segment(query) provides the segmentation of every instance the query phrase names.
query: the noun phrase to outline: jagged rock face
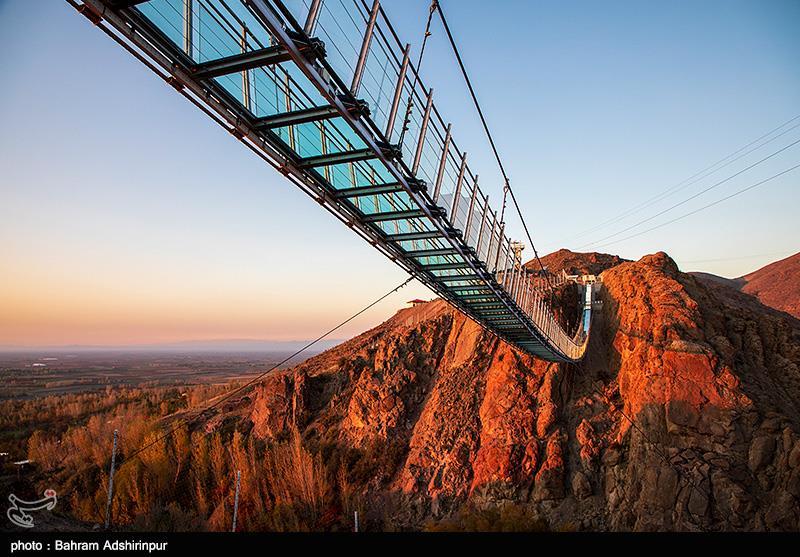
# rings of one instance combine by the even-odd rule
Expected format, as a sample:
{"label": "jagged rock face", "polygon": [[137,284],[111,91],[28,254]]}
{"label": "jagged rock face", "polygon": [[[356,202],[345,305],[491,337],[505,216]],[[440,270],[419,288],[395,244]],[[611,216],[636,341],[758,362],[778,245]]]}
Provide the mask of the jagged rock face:
{"label": "jagged rock face", "polygon": [[251,416],[256,436],[277,438],[295,423],[308,439],[322,439],[347,447],[365,447],[377,440],[393,443],[394,467],[361,486],[367,492],[395,492],[403,501],[391,517],[395,526],[413,528],[455,512],[466,502],[485,507],[513,502],[525,505],[556,528],[635,530],[790,529],[800,528],[800,410],[800,324],[731,289],[713,287],[681,272],[663,252],[633,263],[589,253],[584,264],[570,252],[559,257],[575,271],[603,273],[602,306],[595,319],[588,357],[578,365],[550,364],[519,353],[440,301],[404,310],[384,324],[291,370],[273,376],[258,389]]}

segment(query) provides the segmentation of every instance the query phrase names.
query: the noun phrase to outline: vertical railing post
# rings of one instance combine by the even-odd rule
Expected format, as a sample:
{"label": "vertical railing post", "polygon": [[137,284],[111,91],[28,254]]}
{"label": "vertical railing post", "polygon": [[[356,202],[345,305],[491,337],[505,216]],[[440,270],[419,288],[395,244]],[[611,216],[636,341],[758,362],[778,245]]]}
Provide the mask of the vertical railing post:
{"label": "vertical railing post", "polygon": [[508,281],[506,281],[505,287],[510,296],[512,293],[512,289],[514,276],[515,266],[515,256],[513,248],[513,242],[509,237],[508,242],[508,256],[506,266],[509,270],[507,271],[508,277]]}
{"label": "vertical railing post", "polygon": [[456,187],[452,204],[451,216],[450,220],[453,225],[456,225],[458,207],[459,203],[466,165],[466,153],[463,153],[462,158],[456,183]]}
{"label": "vertical railing post", "polygon": [[530,283],[527,279],[527,273],[525,279],[524,289],[525,289],[524,295],[523,306],[523,310],[526,315],[530,315],[529,306],[530,299],[531,293],[531,288]]}
{"label": "vertical railing post", "polygon": [[[508,261],[508,253],[505,248],[506,246],[503,240],[504,237],[502,233],[498,242],[501,246],[498,248],[497,269],[495,272],[497,276],[497,280],[500,284],[500,288],[505,289],[505,282],[508,275],[506,272],[506,264]],[[502,279],[500,277],[500,272],[504,273]]]}
{"label": "vertical railing post", "polygon": [[513,248],[513,242],[512,243],[509,238],[509,251],[510,249],[509,260],[510,260],[508,265],[509,271],[508,270],[509,275],[508,282],[506,287],[510,297],[515,301],[514,294],[514,290],[516,282],[516,257]]}
{"label": "vertical railing post", "polygon": [[482,241],[484,245],[481,247],[482,259],[485,263],[486,269],[491,272],[493,260],[492,252],[493,244],[493,234],[494,220],[496,216],[491,209],[488,202],[488,196],[486,196],[487,202],[485,206],[485,211],[484,220],[486,225],[483,234],[481,235]]}
{"label": "vertical railing post", "polygon": [[509,260],[508,269],[509,267],[508,275],[509,273],[508,283],[506,288],[508,293],[510,297],[514,300],[514,296],[513,293],[515,281],[516,267],[516,259],[515,254],[513,248],[513,242],[512,243],[509,238]]}
{"label": "vertical railing post", "polygon": [[507,242],[505,263],[504,264],[504,275],[503,286],[507,293],[511,296],[511,283],[513,279],[513,272],[514,254],[510,237]]}
{"label": "vertical railing post", "polygon": [[[506,268],[508,261],[508,251],[506,248],[504,240],[504,223],[501,223],[498,253],[498,259],[497,268],[495,271],[498,281],[503,289],[505,289],[505,284],[507,276]],[[502,268],[503,276],[501,281],[499,274]],[[501,252],[502,254],[502,261],[501,258]]]}
{"label": "vertical railing post", "polygon": [[517,282],[517,276],[516,257],[512,254],[511,268],[510,275],[509,294],[512,299],[516,304],[516,294],[515,294]]}
{"label": "vertical railing post", "polygon": [[550,333],[549,328],[549,318],[546,299],[543,296],[541,307],[541,315],[542,321],[544,328],[545,333],[549,336]]}
{"label": "vertical railing post", "polygon": [[543,297],[540,292],[536,295],[538,296],[537,313],[537,322],[540,328],[544,331],[544,301]]}
{"label": "vertical railing post", "polygon": [[520,285],[520,304],[519,304],[523,314],[527,315],[526,307],[528,290],[527,289],[526,279],[527,277],[523,267],[522,279]]}
{"label": "vertical railing post", "polygon": [[[318,123],[320,132],[320,146],[321,154],[324,155],[328,154],[328,144],[326,131],[325,126],[325,121],[323,120]],[[331,167],[327,165],[323,168],[323,174],[326,181],[330,182],[330,177]]]}
{"label": "vertical railing post", "polygon": [[528,295],[527,293],[526,310],[529,316],[532,314],[532,302],[534,294],[534,290],[530,280],[527,281]]}
{"label": "vertical railing post", "polygon": [[464,237],[465,241],[469,246],[470,240],[470,229],[474,218],[475,202],[478,190],[478,177],[476,174],[473,184],[472,192],[470,196],[470,202],[468,208],[468,212],[467,219],[465,224]]}
{"label": "vertical railing post", "polygon": [[528,303],[530,300],[530,295],[531,291],[530,284],[528,281],[528,276],[527,272],[522,275],[522,290],[523,288],[522,297],[522,311],[525,312],[525,315],[530,315],[528,312]]}
{"label": "vertical railing post", "polygon": [[518,276],[517,285],[515,289],[515,295],[519,305],[521,309],[523,304],[524,290],[524,285],[525,271],[520,259],[520,264],[518,267]]}
{"label": "vertical railing post", "polygon": [[304,27],[304,31],[307,36],[311,37],[313,33],[319,16],[320,10],[322,4],[322,0],[312,0]]}
{"label": "vertical railing post", "polygon": [[[354,163],[350,162],[351,163],[347,163],[348,167],[349,175],[351,186],[354,188],[358,186],[357,177]],[[348,149],[352,149],[352,147],[348,142]],[[360,199],[359,197],[355,199]]]}
{"label": "vertical railing post", "polygon": [[355,70],[350,90],[353,96],[357,96],[361,81],[373,34],[376,21],[379,12],[380,4],[380,0],[374,0],[363,40],[361,49]]}
{"label": "vertical railing post", "polygon": [[[242,80],[243,104],[247,110],[251,110],[251,96],[249,74],[249,70],[246,69],[242,71]],[[242,28],[242,32],[240,41],[241,51],[243,55],[247,52],[247,35],[248,31],[247,27],[243,23]]]}
{"label": "vertical railing post", "polygon": [[[285,94],[285,108],[287,112],[292,112],[291,85],[291,78],[288,72],[286,72],[285,77],[285,85],[286,89]],[[287,129],[289,144],[292,150],[296,150],[295,137],[295,127],[291,124]]]}
{"label": "vertical railing post", "polygon": [[[487,217],[489,210],[489,199],[488,194],[485,198],[484,210],[481,219],[481,224],[479,230],[477,244],[476,248],[476,252],[480,258],[482,244],[483,242],[483,238]],[[486,263],[488,269],[488,260]],[[488,252],[487,254],[487,260],[488,258]]]}
{"label": "vertical railing post", "polygon": [[391,108],[388,119],[385,136],[390,142],[393,131],[398,110],[402,95],[403,87],[405,82],[405,78],[409,63],[410,45],[406,44],[403,52],[403,56]]}
{"label": "vertical railing post", "polygon": [[191,58],[193,58],[192,46],[193,24],[193,0],[183,0],[183,30],[184,37],[183,51]]}
{"label": "vertical railing post", "polygon": [[516,252],[513,257],[512,264],[513,271],[512,275],[511,294],[513,300],[519,305],[517,294],[518,288],[520,281],[520,268],[517,264]]}
{"label": "vertical railing post", "polygon": [[542,330],[544,331],[546,327],[545,310],[545,302],[544,297],[540,292],[539,303],[539,308],[538,312],[539,316],[539,323]]}
{"label": "vertical railing post", "polygon": [[[502,244],[504,229],[504,223],[501,222],[500,224],[498,240],[497,241],[497,251],[495,256],[494,267],[493,273],[496,273],[499,265],[500,261],[499,261]],[[497,216],[495,212],[495,221]],[[495,225],[497,223],[493,224],[493,230]]]}
{"label": "vertical railing post", "polygon": [[107,505],[105,521],[105,529],[108,530],[111,523],[111,510],[113,491],[113,482],[115,471],[115,465],[118,437],[118,431],[116,428],[113,433],[113,441],[112,454],[108,486],[108,490]]}
{"label": "vertical railing post", "polygon": [[443,177],[445,172],[451,139],[451,130],[452,126],[449,122],[446,129],[446,133],[444,145],[440,161],[435,184],[433,199],[434,203],[437,203],[440,194]]}
{"label": "vertical railing post", "polygon": [[[523,292],[523,299],[522,308],[525,315],[529,315],[528,308],[528,304],[530,292],[529,283],[525,280],[523,287],[524,291]],[[527,279],[527,275],[523,278]]]}
{"label": "vertical railing post", "polygon": [[421,158],[428,126],[432,104],[433,89],[431,88],[428,94],[426,106],[421,124],[415,156],[412,167],[412,172],[415,176],[418,170]]}
{"label": "vertical railing post", "polygon": [[489,230],[489,252],[487,255],[487,259],[491,265],[487,265],[487,267],[491,272],[495,272],[497,265],[497,254],[499,247],[499,240],[496,236],[497,231],[496,229],[499,224],[497,220],[498,216],[496,212],[493,212],[492,217],[492,224]]}

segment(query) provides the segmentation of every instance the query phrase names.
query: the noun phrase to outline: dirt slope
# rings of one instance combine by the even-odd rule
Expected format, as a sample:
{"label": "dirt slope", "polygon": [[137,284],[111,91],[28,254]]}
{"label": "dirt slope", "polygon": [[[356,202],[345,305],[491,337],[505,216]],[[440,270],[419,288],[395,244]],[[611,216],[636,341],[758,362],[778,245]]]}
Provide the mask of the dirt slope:
{"label": "dirt slope", "polygon": [[738,280],[743,282],[742,291],[757,297],[764,304],[788,313],[800,319],[800,253],[773,263],[742,277]]}

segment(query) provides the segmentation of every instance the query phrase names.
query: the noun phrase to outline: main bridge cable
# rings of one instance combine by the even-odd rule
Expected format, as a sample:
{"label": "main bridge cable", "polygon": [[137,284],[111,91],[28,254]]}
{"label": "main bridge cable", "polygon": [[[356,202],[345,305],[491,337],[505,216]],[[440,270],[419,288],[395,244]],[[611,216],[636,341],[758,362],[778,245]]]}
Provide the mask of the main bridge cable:
{"label": "main bridge cable", "polygon": [[[217,407],[225,401],[261,380],[267,375],[313,346],[356,318],[403,288],[416,278],[410,275],[407,279],[329,330],[308,343],[283,360],[279,362],[241,386],[226,394],[213,403],[202,410],[200,416]],[[145,451],[149,448],[169,437],[182,426],[189,422],[188,418],[178,419],[176,425],[160,436],[139,448],[129,455],[125,455],[125,461],[129,460]]]}
{"label": "main bridge cable", "polygon": [[504,180],[504,207],[506,194],[510,194],[512,200],[536,259],[547,282],[552,298],[554,291],[553,286],[538,253],[518,202],[501,158],[478,99],[452,34],[440,2],[435,0],[436,7],[455,57],[468,88],[471,98],[480,118],[483,127]]}

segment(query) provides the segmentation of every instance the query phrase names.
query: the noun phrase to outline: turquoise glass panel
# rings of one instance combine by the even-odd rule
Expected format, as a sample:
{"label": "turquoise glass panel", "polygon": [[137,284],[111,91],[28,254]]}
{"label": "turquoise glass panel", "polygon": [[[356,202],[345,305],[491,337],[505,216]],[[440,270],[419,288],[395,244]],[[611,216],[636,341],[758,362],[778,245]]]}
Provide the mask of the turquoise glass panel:
{"label": "turquoise glass panel", "polygon": [[177,46],[182,49],[184,44],[184,27],[183,0],[152,0],[139,6],[137,8]]}

